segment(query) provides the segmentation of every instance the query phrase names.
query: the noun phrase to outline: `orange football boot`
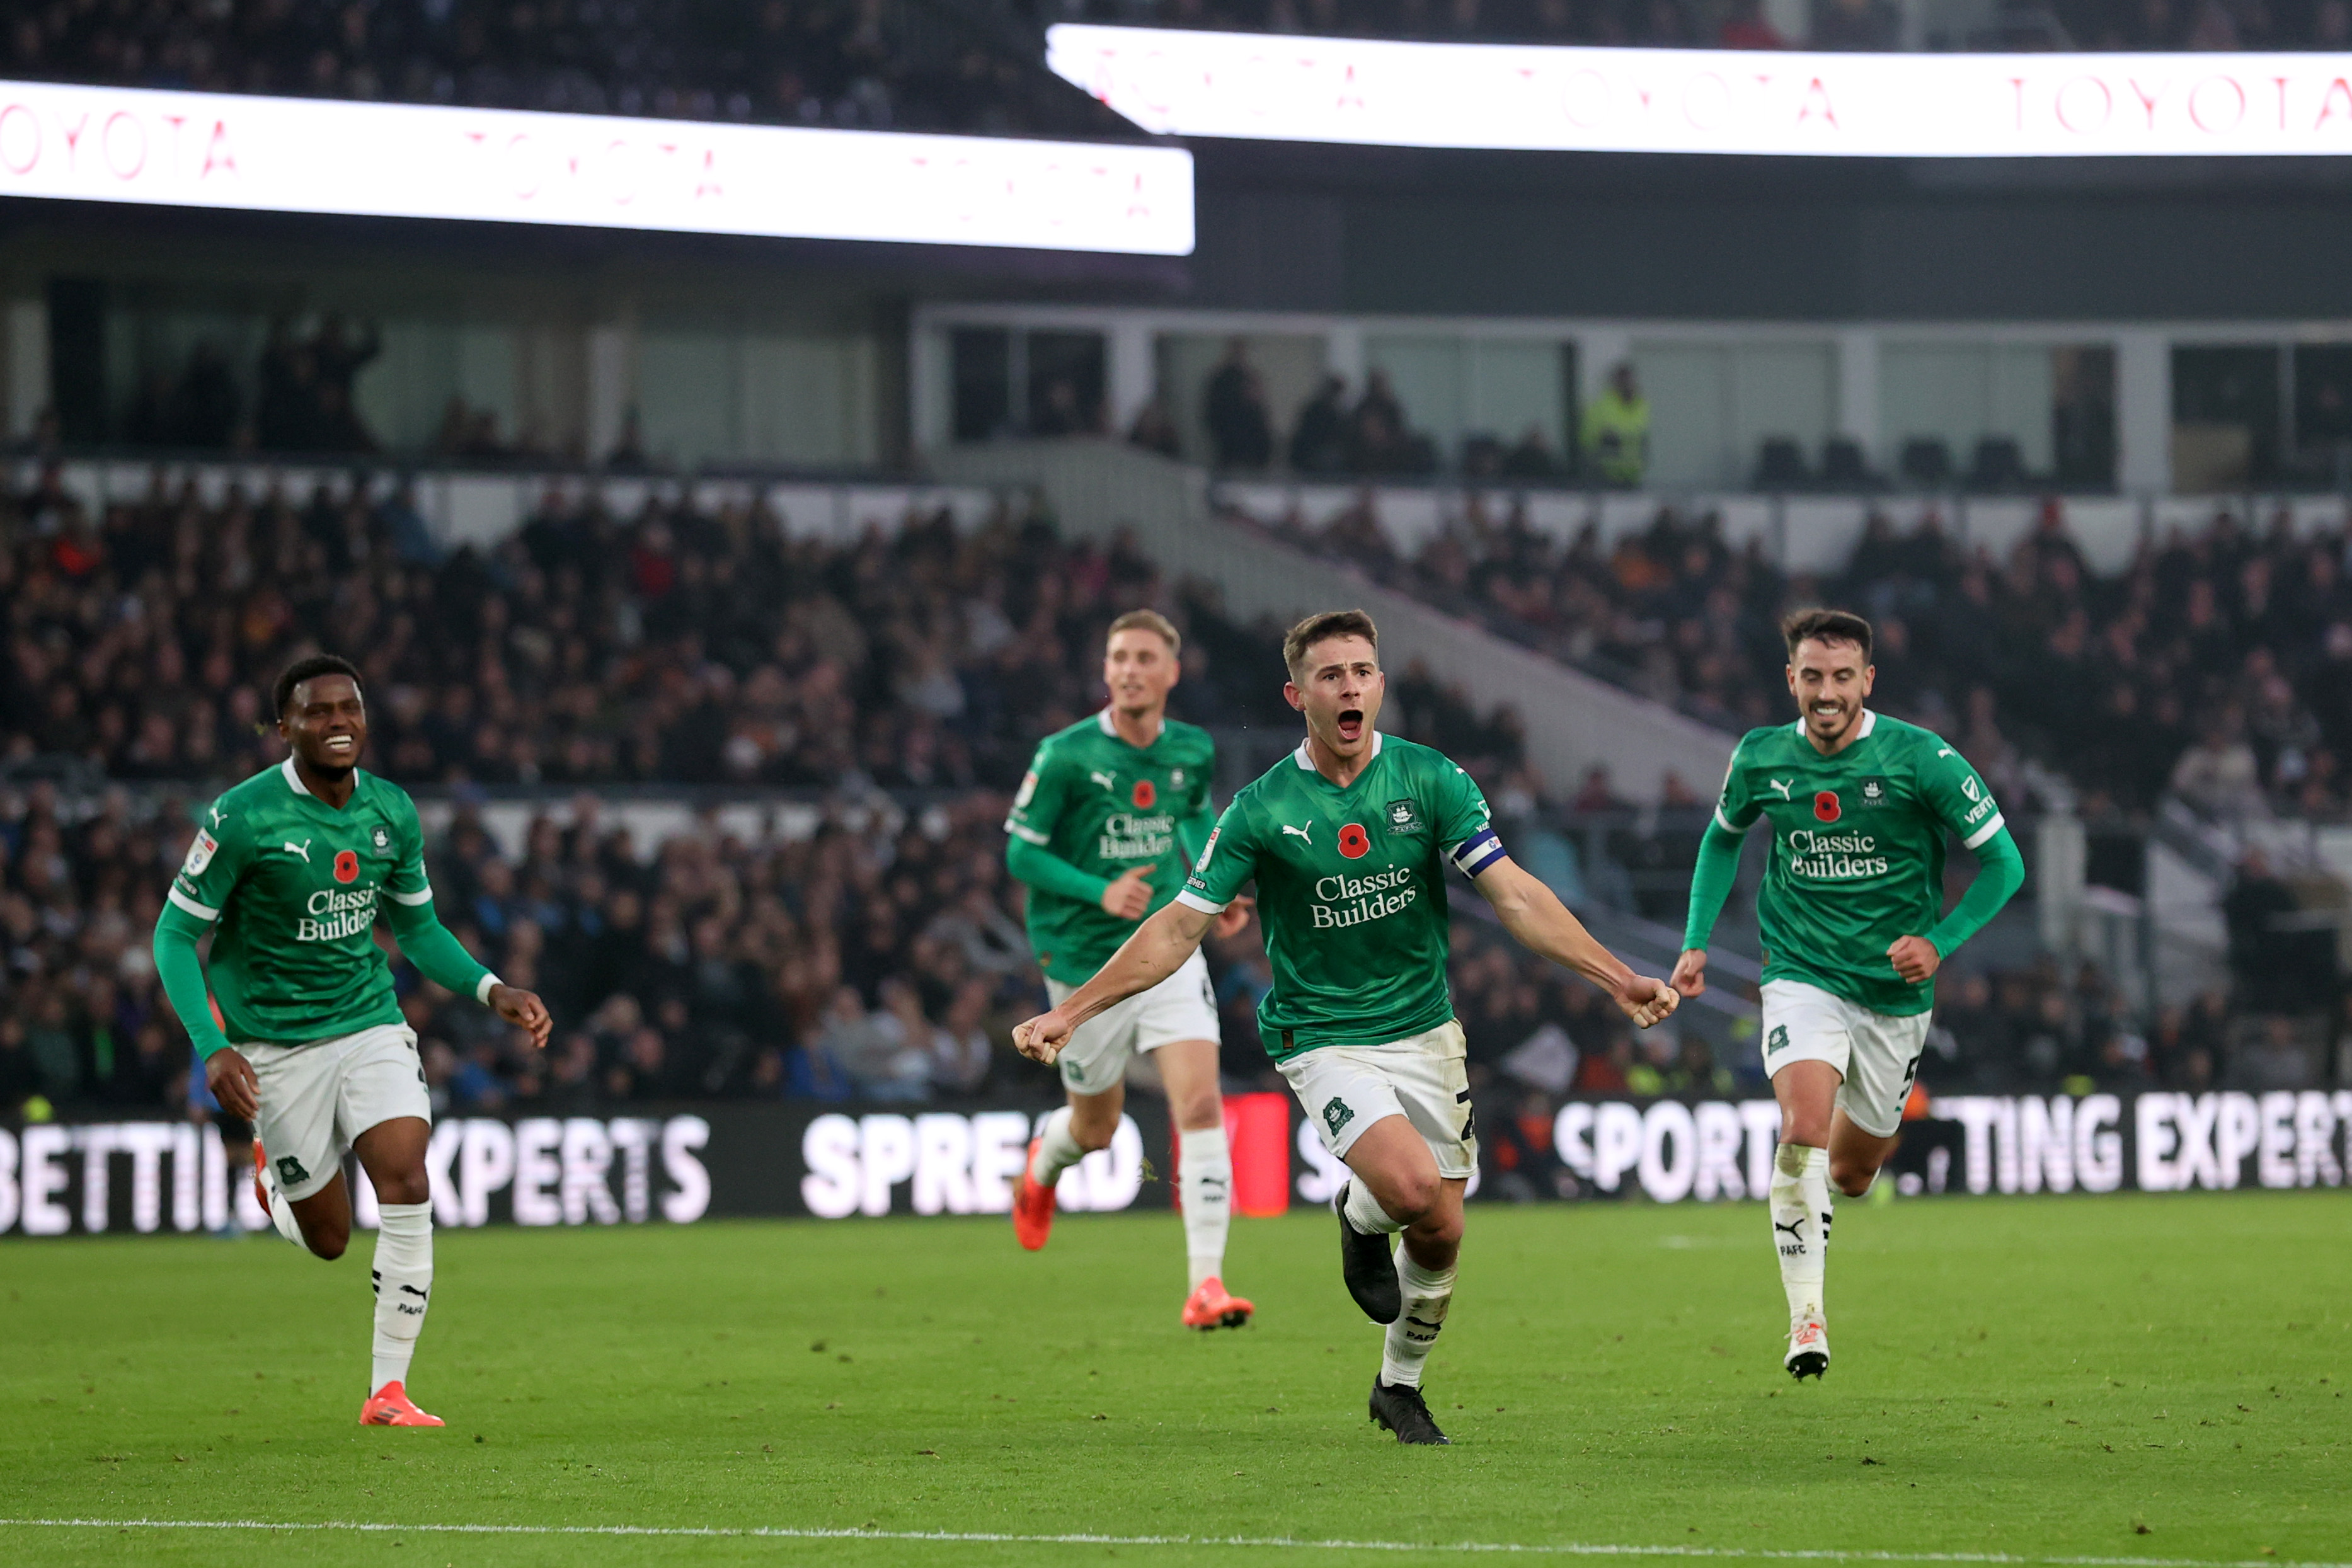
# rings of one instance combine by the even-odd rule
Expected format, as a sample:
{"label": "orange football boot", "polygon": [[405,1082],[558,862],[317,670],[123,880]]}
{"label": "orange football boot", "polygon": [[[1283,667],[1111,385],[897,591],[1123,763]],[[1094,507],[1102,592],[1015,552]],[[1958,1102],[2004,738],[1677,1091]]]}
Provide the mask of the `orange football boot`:
{"label": "orange football boot", "polygon": [[1033,1182],[1028,1173],[1043,1139],[1032,1138],[1015,1187],[1012,1210],[1017,1241],[1025,1250],[1041,1250],[1048,1241],[1055,1207],[1055,1188]]}
{"label": "orange football boot", "polygon": [[387,1383],[364,1403],[361,1417],[362,1424],[375,1426],[438,1427],[446,1425],[441,1418],[419,1409],[410,1399],[402,1382],[395,1380]]}
{"label": "orange football boot", "polygon": [[1254,1312],[1254,1303],[1228,1293],[1219,1278],[1212,1276],[1202,1282],[1186,1300],[1182,1308],[1181,1318],[1185,1326],[1210,1332],[1219,1327],[1238,1328],[1247,1323]]}
{"label": "orange football boot", "polygon": [[269,1190],[267,1184],[267,1161],[263,1144],[257,1134],[251,1143],[254,1169],[253,1180],[256,1203],[265,1217],[271,1213]]}

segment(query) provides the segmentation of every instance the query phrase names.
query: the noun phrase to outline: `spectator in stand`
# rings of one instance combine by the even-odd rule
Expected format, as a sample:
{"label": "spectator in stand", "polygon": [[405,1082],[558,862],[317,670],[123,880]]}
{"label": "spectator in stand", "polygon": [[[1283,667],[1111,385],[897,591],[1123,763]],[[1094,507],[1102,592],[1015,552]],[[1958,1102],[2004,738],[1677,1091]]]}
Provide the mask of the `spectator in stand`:
{"label": "spectator in stand", "polygon": [[1272,460],[1273,434],[1261,377],[1248,361],[1244,340],[1234,338],[1207,383],[1204,395],[1204,420],[1213,448],[1216,467],[1246,471],[1263,470]]}
{"label": "spectator in stand", "polygon": [[1289,455],[1291,468],[1304,476],[1346,473],[1350,464],[1349,420],[1344,380],[1337,375],[1327,375],[1309,402],[1302,407],[1291,439]]}
{"label": "spectator in stand", "polygon": [[2216,714],[2197,743],[2182,754],[2171,771],[2170,787],[2183,800],[2211,816],[2230,821],[2259,813],[2265,808],[2255,755],[2242,737],[2242,717],[2236,708],[2226,708]]}
{"label": "spectator in stand", "polygon": [[1614,487],[1639,488],[1647,467],[1650,408],[1640,392],[1633,365],[1622,361],[1612,369],[1607,387],[1586,410],[1583,426],[1583,449],[1589,475],[1602,484]]}

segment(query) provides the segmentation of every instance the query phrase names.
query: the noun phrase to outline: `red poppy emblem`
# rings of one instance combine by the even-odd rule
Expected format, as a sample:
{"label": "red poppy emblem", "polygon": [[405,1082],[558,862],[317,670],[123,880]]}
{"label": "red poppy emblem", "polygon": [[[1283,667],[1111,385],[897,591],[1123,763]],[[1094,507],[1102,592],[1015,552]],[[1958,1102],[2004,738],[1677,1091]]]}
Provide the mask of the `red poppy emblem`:
{"label": "red poppy emblem", "polygon": [[355,852],[345,850],[336,854],[333,863],[333,873],[337,883],[347,883],[355,881],[359,872],[358,857]]}
{"label": "red poppy emblem", "polygon": [[1837,821],[1843,814],[1838,796],[1834,791],[1823,790],[1816,794],[1813,803],[1814,813],[1817,819],[1825,823]]}
{"label": "red poppy emblem", "polygon": [[1156,788],[1149,779],[1137,780],[1131,793],[1131,800],[1134,807],[1140,810],[1152,808],[1156,800]]}
{"label": "red poppy emblem", "polygon": [[1360,824],[1351,822],[1343,826],[1339,831],[1338,847],[1344,858],[1353,859],[1360,858],[1368,853],[1370,846],[1368,833]]}

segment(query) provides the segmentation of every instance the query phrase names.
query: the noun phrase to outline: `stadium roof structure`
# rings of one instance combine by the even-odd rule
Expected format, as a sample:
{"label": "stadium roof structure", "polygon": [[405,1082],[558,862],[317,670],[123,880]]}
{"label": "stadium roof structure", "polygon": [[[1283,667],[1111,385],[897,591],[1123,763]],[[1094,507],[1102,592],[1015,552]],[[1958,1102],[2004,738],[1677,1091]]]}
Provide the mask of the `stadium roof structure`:
{"label": "stadium roof structure", "polygon": [[251,211],[499,222],[719,235],[1183,256],[1194,249],[1193,160],[1181,148],[771,126],[0,81],[0,195]]}
{"label": "stadium roof structure", "polygon": [[2342,156],[2352,152],[2352,54],[1874,54],[1419,43],[1061,24],[1048,30],[1048,68],[1150,132],[1185,136],[1434,148],[1868,158],[1990,158]]}

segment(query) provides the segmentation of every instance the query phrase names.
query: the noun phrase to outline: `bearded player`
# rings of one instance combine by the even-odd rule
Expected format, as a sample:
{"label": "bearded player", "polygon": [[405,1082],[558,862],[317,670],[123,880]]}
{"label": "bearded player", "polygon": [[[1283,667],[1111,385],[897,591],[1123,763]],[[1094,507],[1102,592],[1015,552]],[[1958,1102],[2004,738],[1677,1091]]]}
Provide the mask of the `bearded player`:
{"label": "bearded player", "polygon": [[1463,1228],[1463,1194],[1477,1156],[1463,1035],[1448,991],[1447,862],[1467,876],[1521,944],[1598,984],[1643,1028],[1674,1012],[1678,998],[1666,982],[1636,975],[1589,936],[1549,890],[1507,858],[1477,785],[1440,752],[1375,730],[1385,691],[1373,622],[1360,610],[1311,615],[1286,635],[1286,700],[1304,716],[1307,733],[1297,750],[1234,798],[1176,901],[1151,916],[1086,984],[1013,1032],[1017,1049],[1051,1062],[1089,1019],[1158,984],[1190,960],[1213,923],[1254,879],[1274,981],[1258,1016],[1262,1040],[1328,1146],[1351,1171],[1334,1201],[1341,1236],[1343,1278],[1357,1305],[1388,1329],[1369,1415],[1407,1444],[1446,1444],[1420,1391],[1423,1366],[1448,1313]]}
{"label": "bearded player", "polygon": [[[1843,611],[1806,610],[1786,619],[1787,681],[1801,715],[1794,725],[1752,730],[1738,743],[1694,873],[1685,939],[1672,981],[1687,997],[1704,991],[1707,940],[1735,879],[1744,833],[1761,817],[1773,832],[1757,911],[1766,953],[1762,989],[1763,1055],[1782,1114],[1769,1207],[1791,1322],[1784,1365],[1797,1379],[1824,1375],[1830,1359],[1823,1308],[1825,1257],[1832,1218],[1832,1186],[1847,1197],[1863,1196],[1893,1150],[1928,1030],[1937,969],[2022,885],[2023,862],[1993,798],[1971,766],[1937,735],[1864,707],[1874,681],[1869,622]],[[1950,915],[1941,915],[1946,835],[1976,852],[1979,873]]]}
{"label": "bearded player", "polygon": [[[432,1113],[415,1039],[398,1007],[389,962],[373,937],[382,913],[407,957],[428,980],[482,1002],[544,1047],[551,1020],[536,994],[506,986],[472,957],[435,916],[415,807],[404,790],[359,769],[368,723],[358,671],[342,658],[316,654],[289,666],[274,688],[278,733],[290,747],[286,761],[232,788],[211,805],[172,885],[153,938],[160,979],[204,1061],[206,1085],[226,1112],[255,1123],[256,1197],[283,1237],[328,1260],[344,1253],[353,1219],[341,1166],[354,1152],[379,1197],[373,1364],[362,1424],[440,1427],[443,1423],[411,1402],[404,1385],[433,1284],[432,1214],[425,1159]],[[209,981],[196,947],[210,932]]]}
{"label": "bearded player", "polygon": [[[1215,747],[1206,730],[1166,717],[1167,696],[1180,676],[1181,634],[1158,612],[1140,609],[1118,617],[1108,629],[1103,674],[1111,699],[1103,710],[1042,742],[1006,821],[1008,870],[1028,887],[1027,932],[1057,1005],[1103,965],[1146,916],[1175,898],[1214,821],[1209,796]],[[1050,1115],[1016,1182],[1013,1214],[1019,1244],[1034,1251],[1047,1244],[1060,1176],[1089,1152],[1108,1147],[1120,1123],[1126,1072],[1138,1053],[1151,1053],[1179,1134],[1177,1176],[1190,1278],[1181,1322],[1203,1331],[1245,1324],[1255,1307],[1226,1291],[1222,1277],[1230,1216],[1231,1166],[1219,1084],[1219,1024],[1206,966],[1196,951],[1172,975],[1085,1024],[1057,1057],[1068,1105]],[[1246,908],[1238,904],[1218,917],[1218,935],[1231,935],[1246,922]]]}

